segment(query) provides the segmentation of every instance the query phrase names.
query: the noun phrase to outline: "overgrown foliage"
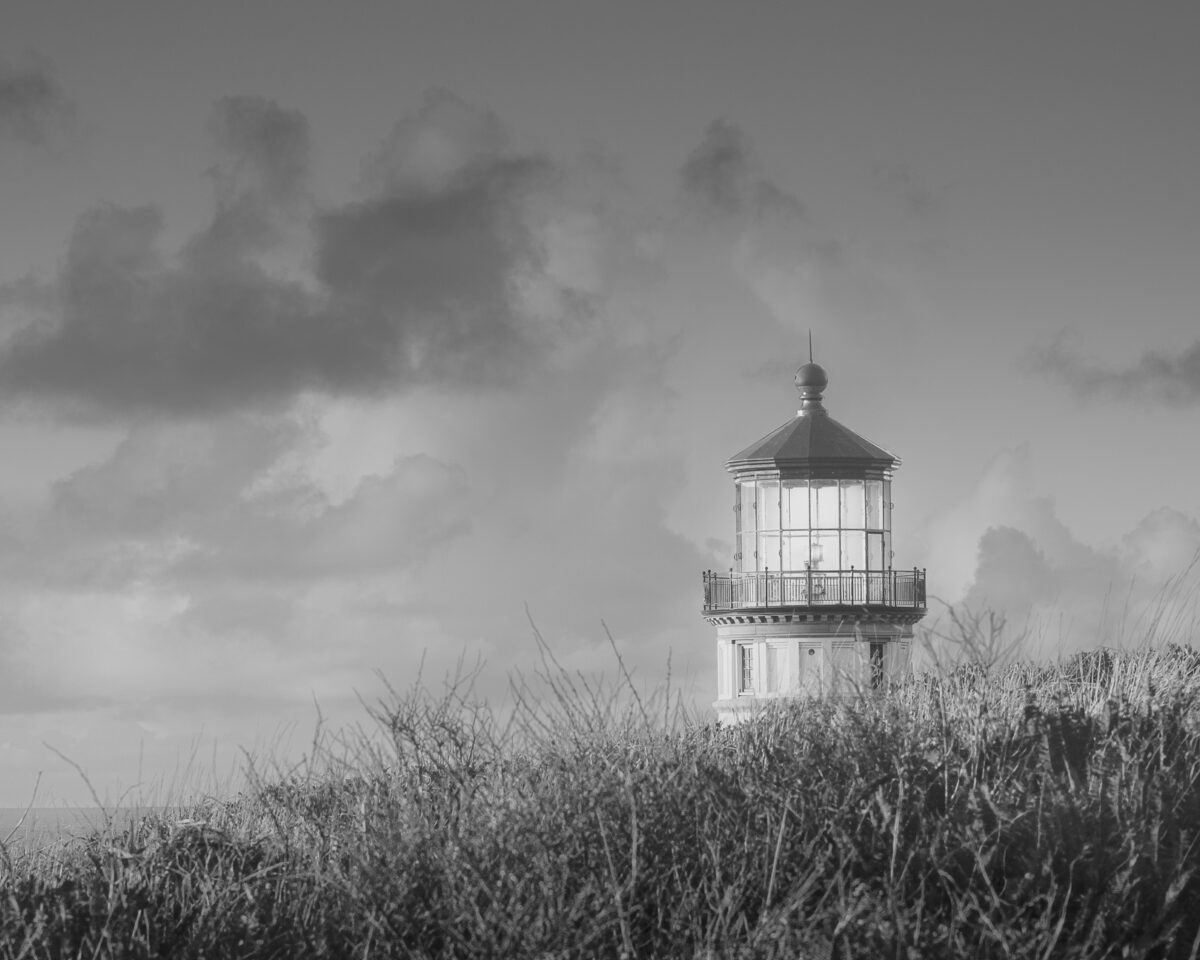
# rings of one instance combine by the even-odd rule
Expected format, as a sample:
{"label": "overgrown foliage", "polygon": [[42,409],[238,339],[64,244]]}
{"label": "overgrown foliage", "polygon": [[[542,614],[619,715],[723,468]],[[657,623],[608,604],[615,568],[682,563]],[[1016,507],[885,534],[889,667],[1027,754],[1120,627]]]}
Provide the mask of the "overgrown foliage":
{"label": "overgrown foliage", "polygon": [[1195,957],[1200,955],[1200,712],[1200,657],[1186,648],[1132,654],[1100,651],[1054,666],[965,667],[939,678],[921,677],[888,696],[849,702],[793,701],[733,730],[690,722],[666,698],[610,697],[580,679],[557,674],[537,700],[521,688],[516,712],[502,720],[472,702],[466,683],[434,699],[419,692],[394,697],[376,711],[382,735],[326,741],[297,772],[258,777],[248,793],[48,851],[0,860],[0,957],[897,957]]}

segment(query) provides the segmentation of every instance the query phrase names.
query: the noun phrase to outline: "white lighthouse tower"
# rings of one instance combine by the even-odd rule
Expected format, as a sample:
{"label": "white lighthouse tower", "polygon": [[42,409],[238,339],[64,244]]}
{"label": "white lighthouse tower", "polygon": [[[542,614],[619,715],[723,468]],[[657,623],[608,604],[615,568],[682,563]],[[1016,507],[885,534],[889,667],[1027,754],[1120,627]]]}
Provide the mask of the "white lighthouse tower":
{"label": "white lighthouse tower", "polygon": [[901,460],[830,418],[821,401],[829,380],[822,367],[810,361],[795,374],[801,401],[796,417],[730,459],[725,466],[734,477],[735,551],[730,572],[705,572],[703,617],[717,629],[718,698],[714,705],[722,722],[735,722],[771,700],[784,696],[855,693],[885,687],[907,672],[913,627],[926,613],[925,572],[917,569],[895,570],[892,566],[892,475]]}

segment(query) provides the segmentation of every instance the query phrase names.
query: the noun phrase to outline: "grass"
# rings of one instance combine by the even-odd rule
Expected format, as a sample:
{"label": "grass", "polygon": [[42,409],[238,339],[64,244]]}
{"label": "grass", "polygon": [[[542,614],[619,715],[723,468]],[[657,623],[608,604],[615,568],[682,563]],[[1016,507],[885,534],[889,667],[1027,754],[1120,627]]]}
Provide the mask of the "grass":
{"label": "grass", "polygon": [[608,691],[561,671],[548,670],[539,691],[518,684],[515,710],[501,718],[473,701],[469,676],[439,694],[395,693],[371,711],[378,731],[317,738],[305,763],[291,770],[252,770],[250,790],[41,851],[0,857],[0,957],[851,957],[1188,958],[1200,956],[1200,655],[1172,645],[1158,651],[1089,653],[1055,665],[966,665],[854,703],[807,701],[785,704],[734,730],[695,722],[668,695],[640,698],[629,683]]}

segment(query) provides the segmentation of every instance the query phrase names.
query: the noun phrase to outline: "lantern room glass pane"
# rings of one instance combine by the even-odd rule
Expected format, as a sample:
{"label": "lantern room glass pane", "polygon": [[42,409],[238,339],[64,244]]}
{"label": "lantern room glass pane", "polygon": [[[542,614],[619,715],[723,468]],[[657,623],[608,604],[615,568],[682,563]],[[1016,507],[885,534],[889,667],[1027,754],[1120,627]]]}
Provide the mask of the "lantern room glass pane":
{"label": "lantern room glass pane", "polygon": [[883,525],[883,482],[876,480],[871,480],[866,482],[866,503],[865,526],[871,529],[881,529]]}
{"label": "lantern room glass pane", "polygon": [[863,528],[865,522],[864,513],[865,485],[863,481],[851,480],[842,480],[841,485],[841,527],[846,528]]}
{"label": "lantern room glass pane", "polygon": [[758,530],[772,530],[776,531],[780,530],[779,489],[779,481],[766,480],[758,482],[757,519]]}
{"label": "lantern room glass pane", "polygon": [[738,571],[751,571],[755,569],[755,552],[757,548],[756,535],[754,529],[742,531],[736,546],[737,554],[735,561]]}
{"label": "lantern room glass pane", "polygon": [[738,499],[741,528],[744,531],[753,531],[757,528],[756,511],[756,489],[753,481],[738,483]]}
{"label": "lantern room glass pane", "polygon": [[790,571],[800,571],[804,570],[809,560],[809,537],[807,533],[785,533],[782,538],[782,569]]}
{"label": "lantern room glass pane", "polygon": [[886,565],[884,561],[884,543],[882,534],[876,533],[867,533],[867,568],[875,571],[883,570]]}
{"label": "lantern room glass pane", "polygon": [[812,550],[812,568],[819,570],[839,570],[839,539],[837,531],[814,535]]}
{"label": "lantern room glass pane", "polygon": [[760,534],[758,540],[758,552],[756,569],[761,571],[767,569],[777,571],[781,568],[780,551],[780,538],[778,532],[770,534]]}
{"label": "lantern room glass pane", "polygon": [[840,570],[848,570],[852,567],[857,570],[864,570],[866,558],[866,534],[862,531],[842,531],[842,553]]}
{"label": "lantern room glass pane", "polygon": [[839,497],[838,484],[836,480],[813,480],[812,485],[812,528],[837,528],[839,524]]}
{"label": "lantern room glass pane", "polygon": [[810,527],[809,518],[809,508],[808,485],[807,480],[784,480],[782,488],[782,526],[786,529],[806,530]]}
{"label": "lantern room glass pane", "polygon": [[734,565],[739,572],[753,569],[753,557],[756,545],[755,484],[751,481],[735,483],[735,522]]}

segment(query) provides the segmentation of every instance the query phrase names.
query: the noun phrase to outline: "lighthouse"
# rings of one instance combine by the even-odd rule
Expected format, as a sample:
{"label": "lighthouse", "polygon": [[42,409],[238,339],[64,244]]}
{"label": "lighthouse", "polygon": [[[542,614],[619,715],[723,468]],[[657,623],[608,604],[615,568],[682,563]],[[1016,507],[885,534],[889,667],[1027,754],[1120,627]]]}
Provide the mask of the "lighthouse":
{"label": "lighthouse", "polygon": [[706,571],[703,575],[703,616],[717,633],[717,713],[722,722],[736,722],[782,696],[844,696],[885,689],[907,673],[914,624],[926,614],[925,570],[893,568],[892,515],[892,477],[901,460],[830,417],[822,401],[829,381],[823,367],[811,361],[798,369],[795,381],[801,400],[796,417],[731,458],[725,465],[734,482],[734,556],[728,572]]}

